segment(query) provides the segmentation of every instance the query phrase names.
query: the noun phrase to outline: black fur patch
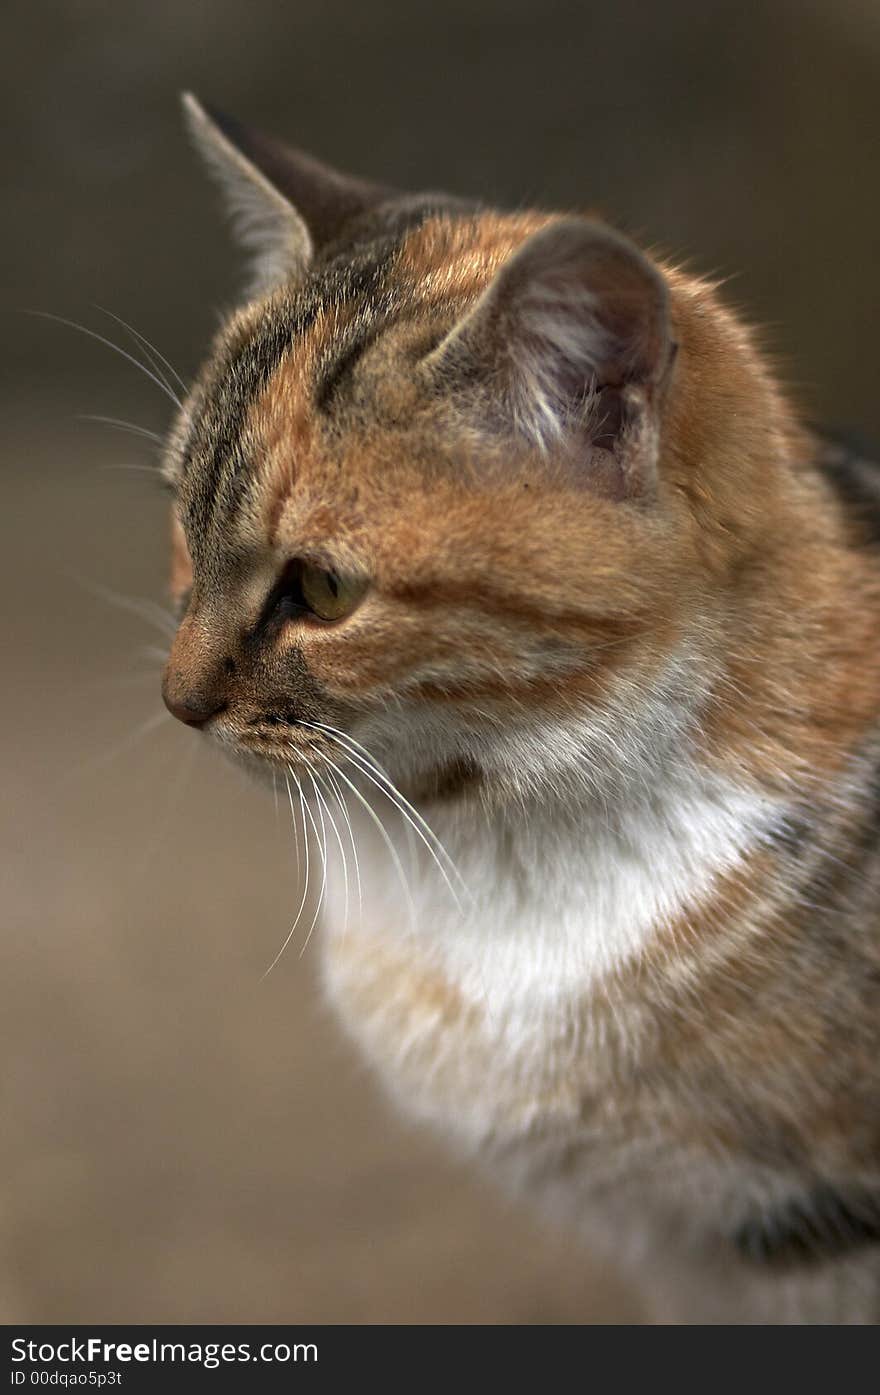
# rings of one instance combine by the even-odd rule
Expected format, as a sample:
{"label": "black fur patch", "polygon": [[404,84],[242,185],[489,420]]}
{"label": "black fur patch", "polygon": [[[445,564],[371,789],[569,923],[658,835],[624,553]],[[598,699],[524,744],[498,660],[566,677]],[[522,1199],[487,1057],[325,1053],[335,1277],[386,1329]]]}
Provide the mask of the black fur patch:
{"label": "black fur patch", "polygon": [[348,338],[342,337],[316,389],[319,407],[327,411],[360,356],[401,306],[390,275],[401,241],[430,217],[443,213],[460,215],[472,208],[463,201],[428,196],[396,200],[353,220],[342,237],[322,248],[304,285],[271,299],[258,329],[246,342],[220,355],[211,368],[184,453],[180,495],[191,546],[195,552],[205,545],[213,520],[230,516],[242,499],[252,467],[242,446],[242,433],[251,402],[258,396],[288,352],[295,352],[297,339],[307,332],[325,306],[351,304],[358,307],[358,329]]}
{"label": "black fur patch", "polygon": [[266,316],[257,333],[235,351],[224,355],[206,389],[201,409],[196,416],[185,451],[181,492],[191,544],[207,535],[217,499],[247,467],[241,449],[241,434],[249,405],[269,380],[297,333],[306,327],[301,317],[281,313],[276,316]]}
{"label": "black fur patch", "polygon": [[358,257],[325,267],[310,278],[304,287],[270,301],[260,327],[243,345],[219,358],[211,375],[186,448],[181,491],[188,531],[194,547],[207,538],[213,520],[233,513],[245,492],[252,467],[243,448],[242,435],[250,405],[265,387],[287,352],[295,351],[296,342],[310,328],[325,305],[355,302],[364,307],[367,318],[380,309],[383,287],[395,246],[387,244],[365,248]]}
{"label": "black fur patch", "polygon": [[792,1199],[743,1223],[732,1238],[743,1259],[755,1264],[780,1267],[821,1263],[880,1242],[880,1194],[857,1188],[841,1190],[827,1184],[820,1184],[804,1195]]}
{"label": "black fur patch", "polygon": [[382,318],[366,326],[349,338],[335,356],[316,388],[315,401],[318,411],[329,414],[337,397],[350,379],[356,365],[364,353],[379,337],[386,322]]}
{"label": "black fur patch", "polygon": [[819,469],[841,499],[847,511],[859,525],[865,542],[872,546],[880,546],[880,467],[861,446],[838,439],[822,443],[818,460]]}

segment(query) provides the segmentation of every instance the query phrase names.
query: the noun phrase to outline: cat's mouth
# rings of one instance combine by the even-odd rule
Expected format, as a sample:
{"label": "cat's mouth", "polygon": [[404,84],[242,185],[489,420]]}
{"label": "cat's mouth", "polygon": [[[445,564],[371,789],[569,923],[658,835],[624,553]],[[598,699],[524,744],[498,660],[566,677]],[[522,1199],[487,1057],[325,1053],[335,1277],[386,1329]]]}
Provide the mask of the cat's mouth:
{"label": "cat's mouth", "polygon": [[281,773],[308,788],[312,782],[342,793],[351,787],[393,789],[409,800],[437,804],[485,791],[487,774],[474,760],[463,757],[451,758],[431,766],[414,776],[392,783],[387,770],[355,736],[332,724],[300,716],[272,714],[254,717],[242,723],[231,723],[220,718],[209,727],[222,746],[251,772],[260,775]]}
{"label": "cat's mouth", "polygon": [[258,764],[301,776],[310,772],[323,772],[350,763],[366,767],[374,764],[371,756],[356,740],[341,729],[319,721],[292,714],[270,714],[237,720],[224,713],[208,725],[207,731],[229,752],[244,759],[248,765]]}

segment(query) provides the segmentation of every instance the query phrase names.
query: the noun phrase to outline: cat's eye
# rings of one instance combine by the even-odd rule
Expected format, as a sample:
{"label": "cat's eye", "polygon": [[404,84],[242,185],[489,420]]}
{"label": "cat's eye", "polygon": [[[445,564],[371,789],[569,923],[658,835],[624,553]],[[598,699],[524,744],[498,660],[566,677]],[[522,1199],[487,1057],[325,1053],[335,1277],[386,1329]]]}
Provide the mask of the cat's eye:
{"label": "cat's eye", "polygon": [[301,585],[303,597],[309,609],[322,620],[331,621],[340,619],[347,615],[356,607],[365,590],[365,583],[360,579],[340,576],[333,572],[303,562],[301,574]]}
{"label": "cat's eye", "polygon": [[325,622],[339,621],[351,613],[363,597],[367,584],[364,579],[344,575],[297,558],[287,565],[273,596],[272,611],[288,618],[307,613]]}

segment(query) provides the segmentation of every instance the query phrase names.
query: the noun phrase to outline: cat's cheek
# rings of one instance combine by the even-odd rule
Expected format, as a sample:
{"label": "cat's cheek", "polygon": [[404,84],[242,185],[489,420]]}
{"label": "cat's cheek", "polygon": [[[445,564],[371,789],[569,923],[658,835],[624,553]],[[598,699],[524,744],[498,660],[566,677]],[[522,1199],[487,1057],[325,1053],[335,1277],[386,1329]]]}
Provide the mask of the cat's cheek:
{"label": "cat's cheek", "polygon": [[297,636],[304,662],[312,678],[330,697],[362,699],[377,687],[383,689],[401,673],[406,671],[411,662],[411,649],[389,630],[382,626],[364,622],[355,617],[338,625],[310,625]]}

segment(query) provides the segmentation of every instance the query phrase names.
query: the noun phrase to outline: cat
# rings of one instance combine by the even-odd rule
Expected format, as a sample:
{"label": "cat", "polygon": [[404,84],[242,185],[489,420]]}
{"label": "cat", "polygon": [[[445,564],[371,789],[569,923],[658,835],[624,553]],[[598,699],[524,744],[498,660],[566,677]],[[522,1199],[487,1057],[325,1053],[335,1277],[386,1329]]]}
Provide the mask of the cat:
{"label": "cat", "polygon": [[319,905],[323,979],[339,1016],[401,1106],[631,1275],[654,1322],[873,1322],[880,1308],[880,470],[821,444],[804,426],[751,332],[709,283],[658,259],[592,216],[497,210],[443,195],[408,196],[340,173],[187,97],[190,131],[224,189],[253,267],[247,300],[224,324],[170,434],[163,471],[174,492],[172,588],[182,616],[162,682],[168,709],[255,770],[284,776],[325,886]]}

